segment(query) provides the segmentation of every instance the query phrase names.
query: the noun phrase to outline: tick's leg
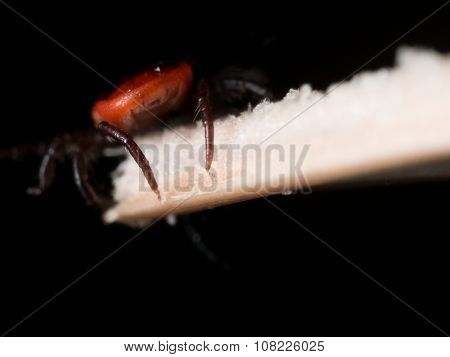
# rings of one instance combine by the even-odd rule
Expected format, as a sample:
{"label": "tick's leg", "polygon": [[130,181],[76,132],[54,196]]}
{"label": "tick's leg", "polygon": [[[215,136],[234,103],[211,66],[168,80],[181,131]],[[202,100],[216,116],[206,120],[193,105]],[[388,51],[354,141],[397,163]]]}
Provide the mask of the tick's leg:
{"label": "tick's leg", "polygon": [[28,157],[34,156],[43,157],[48,150],[48,145],[41,143],[37,144],[33,144],[23,145],[11,148],[5,149],[0,149],[0,160],[6,160],[17,161],[22,160]]}
{"label": "tick's leg", "polygon": [[54,140],[47,149],[41,163],[38,176],[39,182],[37,186],[28,188],[27,193],[31,195],[40,195],[49,187],[52,182],[54,178],[55,167],[58,151],[61,147],[60,140]]}
{"label": "tick's leg", "polygon": [[148,183],[153,191],[157,196],[160,201],[161,197],[157,183],[148,161],[142,151],[130,135],[117,128],[105,121],[102,121],[96,128],[107,137],[114,141],[123,145],[128,151],[134,159],[142,171]]}
{"label": "tick's leg", "polygon": [[220,259],[205,243],[200,232],[195,228],[191,221],[190,217],[187,215],[182,217],[182,221],[186,232],[189,237],[193,243],[195,248],[208,260],[212,263],[220,266],[224,269],[228,270],[231,268],[229,264]]}
{"label": "tick's leg", "polygon": [[197,110],[201,118],[202,122],[205,132],[205,169],[209,172],[212,163],[214,152],[214,126],[212,113],[210,104],[209,95],[209,89],[208,85],[205,80],[201,80],[198,85],[197,92]]}
{"label": "tick's leg", "polygon": [[89,182],[89,178],[85,155],[82,153],[78,153],[73,156],[72,162],[73,168],[74,180],[78,188],[88,205],[96,205],[101,208],[105,208],[109,207],[112,203],[112,201],[106,198],[98,196],[97,194]]}
{"label": "tick's leg", "polygon": [[259,98],[264,98],[273,99],[273,94],[271,90],[265,85],[254,81],[243,79],[226,79],[223,81],[223,85],[227,91],[234,91],[241,94],[243,96],[247,96],[252,93],[254,97]]}

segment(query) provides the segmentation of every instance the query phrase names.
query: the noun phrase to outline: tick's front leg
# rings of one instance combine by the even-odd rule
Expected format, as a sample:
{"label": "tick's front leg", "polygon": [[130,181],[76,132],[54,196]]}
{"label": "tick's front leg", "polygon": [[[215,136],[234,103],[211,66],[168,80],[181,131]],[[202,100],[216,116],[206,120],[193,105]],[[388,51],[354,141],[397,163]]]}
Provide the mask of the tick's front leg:
{"label": "tick's front leg", "polygon": [[85,200],[88,205],[95,205],[101,208],[101,209],[105,209],[111,206],[113,202],[107,198],[99,196],[95,191],[89,182],[88,167],[87,169],[86,157],[84,153],[79,152],[73,156],[72,160],[73,166],[73,171],[75,183]]}
{"label": "tick's front leg", "polygon": [[214,126],[212,113],[210,104],[209,95],[209,87],[205,80],[201,80],[198,85],[196,94],[197,98],[197,108],[196,110],[200,115],[205,132],[205,169],[209,172],[212,162],[214,154]]}
{"label": "tick's front leg", "polygon": [[103,120],[97,127],[98,130],[107,137],[116,142],[123,145],[126,148],[138,165],[143,173],[149,185],[158,198],[158,200],[161,200],[160,192],[155,178],[153,172],[147,159],[141,150],[132,137],[118,128]]}
{"label": "tick's front leg", "polygon": [[56,160],[59,154],[59,150],[61,149],[61,143],[59,139],[55,139],[50,145],[47,149],[45,154],[42,160],[39,170],[39,182],[37,186],[28,188],[27,193],[31,195],[40,195],[49,187],[52,182],[54,178],[55,166]]}

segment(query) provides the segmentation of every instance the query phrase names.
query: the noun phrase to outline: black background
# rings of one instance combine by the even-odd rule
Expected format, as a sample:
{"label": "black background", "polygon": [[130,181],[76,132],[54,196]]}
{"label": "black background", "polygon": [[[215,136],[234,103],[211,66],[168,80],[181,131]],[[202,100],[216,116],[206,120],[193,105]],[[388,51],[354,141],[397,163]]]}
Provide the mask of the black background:
{"label": "black background", "polygon": [[[207,245],[232,267],[229,271],[209,262],[195,248],[187,236],[182,223],[172,227],[161,221],[92,271],[14,329],[10,336],[248,335],[395,336],[444,334],[262,199],[193,214],[190,219],[203,235]],[[255,65],[265,69],[279,93],[306,81],[320,89],[347,76],[439,7],[439,3],[388,5],[365,3],[332,7],[323,3],[311,4],[287,2],[277,4],[217,2],[181,5],[156,1],[96,2],[30,2],[9,0],[9,4],[112,82],[118,83],[121,79],[161,59],[194,58],[206,73],[230,64]],[[314,191],[312,195],[274,196],[272,201],[445,331],[450,331],[448,280],[449,265],[447,243],[450,182],[391,185],[388,178],[383,186],[340,190]],[[133,229],[119,225],[103,226],[98,212],[86,207],[73,186],[68,167],[63,167],[50,191],[40,199],[26,196],[25,188],[33,183],[38,165],[37,159],[17,163],[1,162],[2,216],[0,239],[0,333],[5,332],[137,233]],[[89,108],[100,94],[111,90],[109,84],[0,3],[2,147],[47,139],[62,132],[90,127]],[[419,45],[450,51],[450,10],[448,6],[402,39],[399,44]],[[373,69],[392,64],[397,44],[368,64],[364,69]]]}

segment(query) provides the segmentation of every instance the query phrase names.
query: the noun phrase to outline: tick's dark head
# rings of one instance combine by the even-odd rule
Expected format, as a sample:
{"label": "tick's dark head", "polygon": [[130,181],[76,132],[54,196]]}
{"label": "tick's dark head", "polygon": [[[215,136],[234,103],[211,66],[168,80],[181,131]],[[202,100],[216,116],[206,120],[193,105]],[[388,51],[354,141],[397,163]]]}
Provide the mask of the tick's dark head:
{"label": "tick's dark head", "polygon": [[96,125],[103,121],[106,121],[119,128],[126,131],[137,131],[141,128],[148,127],[150,123],[157,120],[157,116],[178,108],[185,99],[190,90],[193,78],[193,72],[191,67],[188,63],[182,62],[174,66],[163,68],[156,68],[142,73],[130,79],[123,83],[110,95],[106,98],[98,101],[94,104],[92,111],[92,117]]}

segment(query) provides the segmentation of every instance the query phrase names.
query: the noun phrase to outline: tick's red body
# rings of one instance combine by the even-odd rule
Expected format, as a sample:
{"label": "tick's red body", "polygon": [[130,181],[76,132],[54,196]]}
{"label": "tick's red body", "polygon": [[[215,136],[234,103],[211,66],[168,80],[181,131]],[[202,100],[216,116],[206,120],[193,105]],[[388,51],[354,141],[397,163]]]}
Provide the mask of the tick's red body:
{"label": "tick's red body", "polygon": [[[150,186],[157,196],[161,198],[157,183],[148,161],[139,147],[129,134],[145,131],[150,128],[158,121],[163,121],[159,116],[178,109],[184,103],[191,90],[193,79],[193,72],[191,66],[184,61],[174,66],[162,69],[158,67],[134,77],[117,87],[115,91],[108,97],[95,103],[92,110],[92,116],[97,129],[110,139],[125,146],[141,169]],[[214,132],[212,114],[210,109],[208,87],[204,81],[199,81],[197,93],[197,109],[205,129],[205,168],[208,172],[212,164]]]}
{"label": "tick's red body", "polygon": [[127,132],[138,132],[149,128],[158,120],[160,116],[177,109],[184,103],[191,90],[193,79],[193,72],[191,67],[188,63],[182,62],[175,66],[161,69],[158,67],[155,69],[147,71],[123,83],[108,97],[95,103],[92,110],[92,116],[96,126],[104,121],[118,128]]}

